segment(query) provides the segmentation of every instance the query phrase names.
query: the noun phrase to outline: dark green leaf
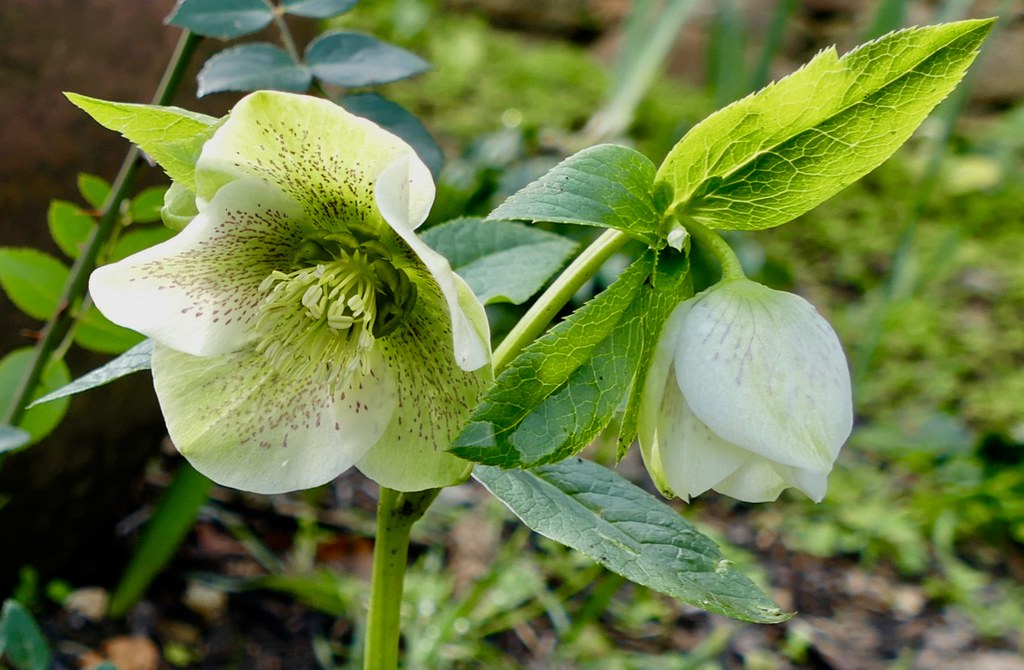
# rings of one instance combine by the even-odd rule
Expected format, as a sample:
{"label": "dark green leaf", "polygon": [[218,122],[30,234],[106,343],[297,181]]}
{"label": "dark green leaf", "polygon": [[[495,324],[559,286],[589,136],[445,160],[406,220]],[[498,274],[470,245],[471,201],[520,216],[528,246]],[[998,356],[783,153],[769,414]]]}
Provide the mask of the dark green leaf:
{"label": "dark green leaf", "polygon": [[217,53],[205,63],[198,76],[198,96],[202,97],[212,93],[228,91],[250,91],[269,89],[297,92],[305,92],[313,81],[308,67],[295,63],[285,51],[271,44],[256,43],[237,46]]}
{"label": "dark green leaf", "polygon": [[[30,443],[31,439],[31,435],[26,431],[3,423],[0,427],[0,454],[10,451],[16,450]],[[2,655],[2,640],[0,640],[0,655]]]}
{"label": "dark green leaf", "polygon": [[130,205],[130,215],[133,223],[148,223],[160,221],[160,213],[164,203],[164,196],[167,190],[167,186],[158,186],[145,189],[132,199]]}
{"label": "dark green leaf", "polygon": [[439,178],[444,160],[443,152],[433,137],[420,120],[399,105],[374,93],[347,95],[339,103],[349,112],[369,119],[398,136],[412,146],[420,158],[430,169],[436,182]]}
{"label": "dark green leaf", "polygon": [[49,670],[51,663],[51,654],[48,642],[33,617],[21,604],[14,600],[7,600],[0,615],[0,646],[16,670]]}
{"label": "dark green leaf", "polygon": [[451,447],[452,452],[467,460],[505,467],[528,467],[560,460],[582,449],[607,426],[632,384],[643,342],[638,298],[649,288],[653,251],[631,265],[610,287],[529,346],[511,362],[488,391]]}
{"label": "dark green leaf", "polygon": [[745,621],[761,623],[778,623],[792,616],[782,611],[746,577],[734,569],[715,544],[664,503],[606,468],[579,458],[530,470],[507,470],[477,465],[473,475],[480,481],[531,529],[578,551],[633,582],[707,610]]}
{"label": "dark green leaf", "polygon": [[654,204],[653,189],[655,166],[649,159],[634,150],[622,146],[605,144],[589,148],[567,158],[542,177],[509,198],[489,215],[489,219],[522,220],[537,222],[557,222],[619,229],[651,246],[658,245],[661,218]]}
{"label": "dark green leaf", "polygon": [[[21,348],[7,354],[0,362],[0,408],[6,408],[13,402],[16,389],[30,366],[33,358],[33,348]],[[30,443],[37,442],[46,436],[59,424],[69,406],[66,399],[44,407],[34,407],[26,411],[16,427],[22,429],[31,436]],[[33,400],[70,382],[70,373],[62,360],[56,360],[45,367],[39,386],[29,399]]]}
{"label": "dark green leaf", "polygon": [[306,52],[306,61],[315,76],[328,83],[349,88],[371,86],[391,82],[409,77],[424,71],[430,67],[428,63],[416,55],[402,48],[383,42],[371,36],[352,32],[330,32],[322,35],[311,43]]}
{"label": "dark green leaf", "polygon": [[259,31],[273,20],[273,11],[265,0],[179,0],[178,4],[166,22],[205,36],[229,39]]}
{"label": "dark green leaf", "polygon": [[48,225],[51,236],[63,253],[73,259],[78,257],[87,240],[95,222],[94,218],[72,203],[55,199],[50,204],[48,211]]}
{"label": "dark green leaf", "polygon": [[125,137],[136,144],[159,164],[175,182],[182,182],[186,187],[194,190],[194,176],[195,164],[203,144],[213,135],[219,121],[215,118],[174,107],[111,102],[74,94],[66,93],[67,98],[106,128],[119,132]]}
{"label": "dark green leaf", "polygon": [[129,374],[140,371],[150,369],[153,346],[153,340],[146,339],[122,354],[117,358],[71,382],[66,382],[45,395],[34,401],[29,407],[33,407],[104,385]]}
{"label": "dark green leaf", "polygon": [[287,13],[310,18],[329,18],[349,11],[356,5],[358,0],[283,0],[280,5]]}
{"label": "dark green leaf", "polygon": [[500,221],[482,221],[478,219],[460,219],[427,229],[421,235],[427,244],[448,258],[453,270],[465,280],[484,304],[499,302],[522,303],[536,293],[550,277],[560,269],[576,249],[576,243],[562,236],[516,223]]}
{"label": "dark green leaf", "polygon": [[97,210],[102,209],[110,193],[111,187],[107,181],[98,176],[85,173],[79,173],[77,177],[77,184],[79,191],[82,196],[90,206]]}
{"label": "dark green leaf", "polygon": [[177,550],[182,540],[193,525],[213,486],[212,482],[183,461],[178,470],[171,485],[165,491],[147,524],[143,536],[110,600],[109,615],[115,618],[122,616],[138,602],[153,579],[164,567]]}
{"label": "dark green leaf", "polygon": [[36,319],[47,320],[57,308],[69,271],[63,263],[49,255],[31,248],[0,248],[0,285],[14,304],[21,310]]}

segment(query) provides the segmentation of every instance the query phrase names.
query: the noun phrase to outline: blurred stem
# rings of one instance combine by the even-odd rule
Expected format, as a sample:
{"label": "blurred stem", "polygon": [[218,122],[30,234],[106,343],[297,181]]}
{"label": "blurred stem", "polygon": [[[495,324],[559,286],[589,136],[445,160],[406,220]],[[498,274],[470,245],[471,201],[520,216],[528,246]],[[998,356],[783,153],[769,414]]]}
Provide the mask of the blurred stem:
{"label": "blurred stem", "polygon": [[606,260],[623,246],[630,238],[625,234],[617,230],[608,230],[599,237],[578,256],[538,299],[494,351],[493,360],[494,369],[497,374],[514,359],[517,354],[541,334],[550,322],[583,284],[594,276]]}
{"label": "blurred stem", "polygon": [[402,597],[408,554],[411,527],[424,513],[442,489],[405,493],[381,487],[377,516],[377,527],[371,583],[371,592],[364,651],[364,670],[393,670],[398,667]]}
{"label": "blurred stem", "polygon": [[[27,371],[16,388],[11,401],[0,419],[0,423],[15,425],[23,416],[27,405],[45,367],[74,322],[74,306],[87,291],[88,277],[96,266],[99,254],[112,235],[117,222],[121,203],[128,198],[138,169],[142,161],[141,152],[134,145],[127,154],[111,188],[111,192],[100,213],[98,222],[85,248],[73,266],[58,303],[58,309],[42,330]],[[155,105],[166,105],[173,101],[195,49],[201,38],[185,30],[181,36],[152,101]]]}
{"label": "blurred stem", "polygon": [[273,21],[280,34],[283,46],[295,64],[301,64],[302,60],[284,17],[284,13],[282,9],[276,6],[269,0],[263,1],[273,14]]}

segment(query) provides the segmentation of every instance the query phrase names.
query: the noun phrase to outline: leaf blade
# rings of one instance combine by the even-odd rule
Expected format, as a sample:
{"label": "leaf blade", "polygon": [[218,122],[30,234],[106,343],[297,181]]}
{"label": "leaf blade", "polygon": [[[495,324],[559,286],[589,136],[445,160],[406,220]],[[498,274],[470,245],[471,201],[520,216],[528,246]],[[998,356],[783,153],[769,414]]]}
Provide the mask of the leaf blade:
{"label": "leaf blade", "polygon": [[507,199],[487,217],[493,220],[521,220],[533,222],[558,222],[618,229],[652,246],[658,245],[661,216],[654,205],[653,184],[656,170],[654,164],[642,154],[626,147],[605,144],[586,149],[564,160],[543,176]]}
{"label": "leaf blade", "polygon": [[172,13],[167,19],[167,23],[189,30],[203,36],[230,39],[259,31],[273,20],[273,12],[264,0],[180,0]]}
{"label": "leaf blade", "polygon": [[361,33],[338,31],[323,34],[314,40],[306,50],[306,60],[314,76],[328,83],[349,88],[364,87],[393,82],[413,76],[430,68],[430,64],[412,52]]}
{"label": "leaf blade", "polygon": [[29,407],[30,408],[104,385],[129,374],[151,368],[151,362],[153,347],[153,340],[146,339],[104,365],[72,381],[67,382],[63,385],[35,400]]}
{"label": "leaf blade", "polygon": [[579,245],[565,237],[517,223],[463,218],[426,229],[421,236],[424,241],[448,259],[454,271],[466,281],[483,304],[498,302],[523,303],[538,291],[548,279],[562,267]]}
{"label": "leaf blade", "polygon": [[609,569],[636,583],[707,610],[742,620],[761,623],[778,623],[792,616],[783,612],[747,578],[733,569],[716,545],[665,504],[604,467],[581,459],[571,459],[557,464],[542,466],[533,470],[504,470],[489,466],[476,466],[473,476],[482,483],[531,529],[580,552]]}
{"label": "leaf blade", "polygon": [[909,137],[924,118],[958,84],[991,26],[991,20],[976,20],[900,31],[866,44],[840,58],[833,49],[826,50],[794,74],[715,113],[693,128],[672,150],[657,172],[656,183],[666,185],[672,193],[670,208],[711,228],[757,230],[784,224],[820,203],[882,163]]}
{"label": "leaf blade", "polygon": [[198,96],[203,97],[212,93],[232,91],[250,91],[269,89],[302,93],[307,91],[313,79],[308,67],[295,63],[283,49],[269,43],[253,43],[240,45],[221,51],[207,60],[198,76]]}

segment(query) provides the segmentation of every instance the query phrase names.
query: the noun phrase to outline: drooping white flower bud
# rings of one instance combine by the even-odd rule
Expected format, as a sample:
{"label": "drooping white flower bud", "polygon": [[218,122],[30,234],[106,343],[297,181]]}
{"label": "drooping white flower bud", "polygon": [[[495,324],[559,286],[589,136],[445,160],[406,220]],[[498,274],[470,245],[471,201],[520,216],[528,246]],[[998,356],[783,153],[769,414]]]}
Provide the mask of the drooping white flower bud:
{"label": "drooping white flower bud", "polygon": [[710,489],[747,502],[773,501],[786,487],[796,487],[817,502],[825,496],[828,475],[853,426],[850,376],[841,345],[832,328],[807,301],[793,294],[773,290],[746,279],[729,279],[678,306],[667,321],[653,355],[641,402],[639,436],[645,463],[661,491],[687,499]]}

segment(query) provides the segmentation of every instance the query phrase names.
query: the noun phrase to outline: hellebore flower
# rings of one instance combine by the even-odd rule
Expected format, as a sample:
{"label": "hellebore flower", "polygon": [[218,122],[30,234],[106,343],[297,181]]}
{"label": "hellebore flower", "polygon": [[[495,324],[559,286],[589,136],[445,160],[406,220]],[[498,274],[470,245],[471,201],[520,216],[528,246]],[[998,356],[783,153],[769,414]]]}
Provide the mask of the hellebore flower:
{"label": "hellebore flower", "polygon": [[745,279],[729,279],[680,304],[669,317],[655,349],[640,405],[639,438],[644,460],[657,486],[668,495],[674,494],[685,500],[711,489],[749,503],[774,500],[786,487],[796,487],[817,502],[825,496],[829,471],[852,428],[851,384],[845,357],[835,332],[808,302],[793,294],[772,290]]}
{"label": "hellebore flower", "polygon": [[264,494],[322,485],[353,465],[385,487],[413,491],[453,484],[467,477],[471,465],[444,451],[491,378],[484,309],[443,258],[420,241],[413,230],[426,218],[435,194],[429,171],[403,140],[323,99],[276,92],[257,92],[242,99],[202,150],[195,169],[197,214],[175,238],[93,272],[89,288],[96,305],[111,320],[154,339],[153,380],[172,442],[199,471],[225,485]]}

